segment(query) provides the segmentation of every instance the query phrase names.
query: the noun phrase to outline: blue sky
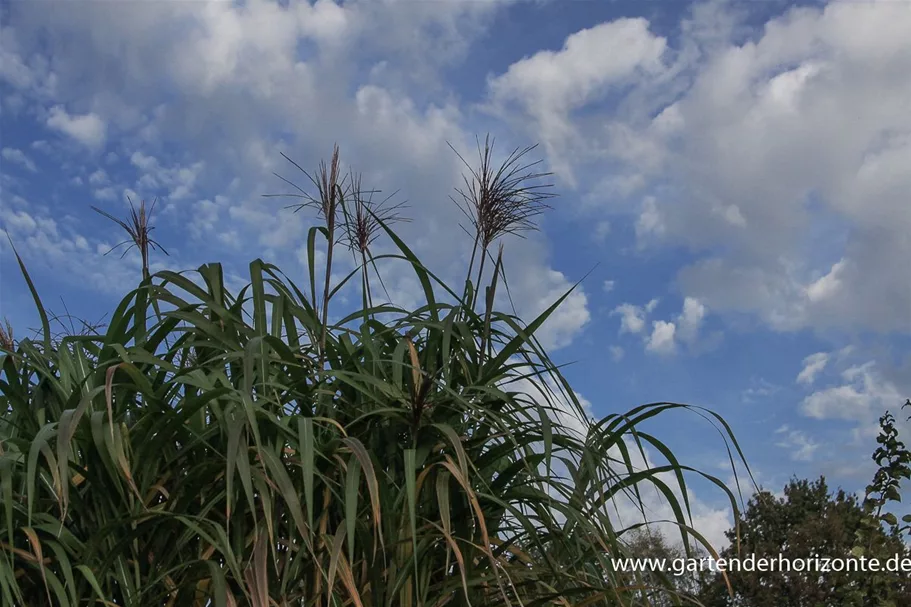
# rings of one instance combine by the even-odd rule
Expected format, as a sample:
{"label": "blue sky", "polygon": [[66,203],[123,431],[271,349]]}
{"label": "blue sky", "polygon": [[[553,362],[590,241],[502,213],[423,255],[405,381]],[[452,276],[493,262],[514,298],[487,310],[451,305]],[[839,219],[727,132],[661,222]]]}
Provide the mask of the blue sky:
{"label": "blue sky", "polygon": [[[49,308],[96,320],[136,281],[138,259],[102,254],[118,241],[91,204],[122,215],[133,200],[159,198],[156,236],[172,255],[155,257],[155,266],[187,269],[217,259],[240,284],[247,262],[260,255],[302,277],[300,255],[308,220],[260,194],[284,191],[271,172],[289,173],[280,151],[311,167],[338,141],[344,162],[363,172],[366,181],[409,201],[412,220],[400,232],[441,276],[457,279],[470,244],[456,226],[461,215],[448,199],[461,169],[447,142],[470,154],[476,136],[491,131],[501,150],[535,143],[560,195],[534,235],[507,241],[506,262],[519,312],[530,318],[594,268],[546,328],[544,337],[572,383],[599,416],[662,399],[712,407],[732,424],[759,482],[778,491],[791,475],[826,475],[832,482],[857,491],[870,479],[877,417],[911,396],[911,274],[911,214],[907,200],[911,187],[911,4],[904,2],[525,2],[201,2],[79,2],[3,3],[0,39],[0,226],[21,252]],[[726,477],[726,454],[706,423],[678,415],[653,428],[690,463]],[[0,311],[22,335],[34,324],[33,310],[4,234],[0,242]],[[716,538],[727,523],[718,494],[698,492],[701,522]],[[417,286],[406,273],[390,275],[392,297],[407,304]]]}

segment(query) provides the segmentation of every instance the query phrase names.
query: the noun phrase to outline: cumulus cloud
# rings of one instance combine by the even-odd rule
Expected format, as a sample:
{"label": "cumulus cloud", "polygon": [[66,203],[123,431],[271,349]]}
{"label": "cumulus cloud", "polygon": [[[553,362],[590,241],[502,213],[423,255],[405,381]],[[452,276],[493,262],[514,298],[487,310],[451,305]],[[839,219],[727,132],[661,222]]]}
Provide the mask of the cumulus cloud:
{"label": "cumulus cloud", "polygon": [[[825,458],[803,452],[808,458],[812,456],[823,469],[823,473],[847,476],[858,482],[868,482],[875,468],[868,457],[875,447],[875,440],[880,428],[878,420],[888,410],[895,415],[897,428],[903,437],[911,431],[911,422],[901,409],[911,391],[908,381],[909,358],[903,365],[894,366],[889,355],[877,358],[870,355],[876,350],[849,346],[838,350],[814,353],[804,359],[798,382],[806,391],[797,406],[798,413],[817,426],[803,429],[805,436],[791,435],[791,429],[781,433],[781,443],[788,443],[798,454],[805,445],[817,452],[823,448],[814,445],[838,444],[838,449],[827,449]],[[811,429],[826,433],[826,438],[817,440],[809,436]]]}
{"label": "cumulus cloud", "polygon": [[819,448],[820,444],[812,439],[803,431],[792,429],[787,425],[783,425],[774,432],[779,438],[775,445],[788,450],[792,459],[796,461],[811,461],[815,453]]}
{"label": "cumulus cloud", "polygon": [[839,380],[810,394],[803,399],[800,409],[803,414],[816,419],[839,419],[863,423],[872,421],[887,409],[894,409],[900,406],[904,400],[903,396],[893,383],[884,378],[874,361],[869,361],[862,364],[851,366],[841,372]]}
{"label": "cumulus cloud", "polygon": [[[12,59],[0,77],[20,87],[36,106],[52,107],[47,125],[91,146],[101,147],[115,131],[123,148],[116,151],[132,165],[137,181],[122,189],[136,198],[163,198],[161,218],[176,235],[189,233],[195,248],[246,256],[261,255],[277,263],[295,263],[309,218],[281,210],[284,202],[260,197],[287,189],[272,172],[306,185],[307,179],[279,155],[282,151],[309,170],[339,142],[345,167],[364,172],[364,183],[389,194],[401,188],[399,199],[421,200],[407,211],[414,222],[398,226],[401,235],[434,271],[447,280],[460,281],[472,240],[453,230],[462,217],[447,196],[460,181],[461,164],[446,142],[466,153],[474,136],[453,97],[437,90],[439,69],[460,58],[498,10],[498,3],[449,3],[418,6],[412,3],[279,3],[254,0],[241,7],[228,3],[145,3],[140,6],[62,5],[51,14],[24,4],[16,6],[15,35],[4,38],[3,49]],[[523,318],[531,319],[569,289],[575,278],[550,266],[544,236],[531,243],[507,242],[507,259],[515,301]],[[538,335],[551,348],[567,345],[590,318],[585,290],[577,288]],[[420,293],[420,286],[404,274],[389,278],[398,298]],[[47,71],[27,57],[54,58],[54,88],[38,86]],[[117,183],[92,184],[97,196],[109,198]],[[194,218],[179,222],[178,207]],[[85,114],[70,114],[65,108],[77,108]]]}
{"label": "cumulus cloud", "polygon": [[200,161],[188,166],[177,165],[170,167],[162,166],[156,157],[137,151],[130,156],[130,162],[140,174],[136,186],[139,191],[153,193],[164,192],[169,202],[174,202],[189,198],[193,193],[197,180],[206,165]]}
{"label": "cumulus cloud", "polygon": [[103,169],[99,169],[94,172],[90,174],[88,180],[91,185],[103,185],[109,182],[109,179],[106,173]]}
{"label": "cumulus cloud", "polygon": [[685,297],[682,310],[677,321],[678,334],[683,341],[689,343],[693,343],[697,338],[704,319],[706,314],[706,308],[698,299],[691,297]]}
{"label": "cumulus cloud", "polygon": [[50,128],[65,134],[90,148],[97,148],[103,145],[106,137],[106,124],[97,114],[91,113],[80,115],[71,115],[60,105],[51,108],[46,124]]}
{"label": "cumulus cloud", "polygon": [[752,403],[769,397],[779,392],[781,387],[763,378],[754,378],[750,383],[751,385],[742,392],[742,398],[745,403]]}
{"label": "cumulus cloud", "polygon": [[[769,23],[758,42],[725,49],[709,62],[679,105],[683,127],[667,145],[673,152],[667,164],[698,197],[663,207],[668,228],[683,243],[730,246],[738,257],[697,263],[681,276],[684,287],[716,307],[755,312],[777,329],[852,325],[883,330],[907,327],[910,298],[898,259],[907,259],[911,251],[907,234],[911,221],[904,192],[911,188],[907,171],[901,169],[911,158],[911,129],[903,109],[911,97],[911,82],[893,75],[911,70],[911,53],[898,31],[911,29],[911,7],[904,3],[832,3],[821,10],[795,10]],[[748,277],[756,287],[739,291],[728,286]],[[724,222],[722,214],[736,203],[738,222]],[[721,288],[731,293],[719,298]]]}
{"label": "cumulus cloud", "polygon": [[583,285],[574,285],[565,274],[553,269],[544,269],[546,258],[542,253],[542,244],[536,237],[525,240],[513,240],[507,250],[506,267],[511,297],[520,316],[528,321],[537,317],[561,297],[568,293],[567,297],[538,330],[536,336],[547,349],[559,348],[568,345],[589,321],[591,317],[587,296]]}
{"label": "cumulus cloud", "polygon": [[636,74],[637,70],[654,71],[661,67],[661,57],[666,47],[666,40],[650,33],[647,20],[638,19],[621,19],[581,30],[567,37],[562,49],[558,51],[540,51],[511,65],[504,74],[491,80],[489,86],[493,98],[512,98],[521,100],[536,113],[546,110],[566,110],[583,105],[593,96],[602,94],[605,86],[627,80]]}
{"label": "cumulus cloud", "polygon": [[[695,4],[673,47],[649,33],[649,23],[620,19],[570,36],[562,52],[540,54],[517,62],[489,84],[493,99],[513,98],[527,128],[560,148],[557,158],[572,158],[574,177],[597,218],[631,224],[641,245],[684,246],[696,255],[678,273],[681,290],[718,312],[752,313],[777,331],[854,327],[885,332],[908,329],[911,300],[904,260],[911,258],[911,213],[907,212],[907,192],[911,190],[911,126],[906,115],[911,92],[911,49],[906,40],[911,27],[911,4],[884,2],[830,2],[822,7],[794,7],[755,30],[745,20],[750,12],[722,2]],[[594,45],[600,31],[620,39],[621,30],[638,41],[617,56],[626,70],[606,70],[602,79],[574,69],[572,48]],[[628,88],[621,92],[606,86],[617,73],[628,79]]]}
{"label": "cumulus cloud", "polygon": [[98,255],[109,250],[111,246],[89,238],[28,204],[22,209],[13,209],[5,205],[0,205],[0,233],[3,247],[7,246],[7,236],[12,240],[20,254],[26,257],[30,262],[66,275],[78,277],[82,284],[104,294],[122,294],[122,285],[138,280],[140,261],[137,254],[127,254],[123,260]]}
{"label": "cumulus cloud", "polygon": [[651,320],[650,331],[645,331],[649,315],[657,308],[658,299],[654,299],[644,306],[638,306],[628,303],[620,304],[610,314],[620,316],[620,333],[643,334],[643,343],[647,352],[662,355],[671,355],[676,353],[682,343],[695,352],[700,344],[700,332],[706,313],[706,307],[697,298],[685,297],[680,314],[672,320]]}
{"label": "cumulus cloud", "polygon": [[641,210],[635,225],[635,229],[636,235],[641,245],[650,238],[658,238],[663,235],[666,229],[662,213],[658,208],[655,197],[648,196],[642,203]]}
{"label": "cumulus cloud", "polygon": [[805,384],[809,385],[813,383],[818,375],[825,369],[829,359],[829,355],[824,352],[819,352],[806,357],[803,361],[804,367],[798,375],[796,379],[798,384]]}
{"label": "cumulus cloud", "polygon": [[5,147],[0,150],[0,154],[4,160],[17,164],[32,172],[36,172],[37,168],[35,164],[23,151],[13,148]]}
{"label": "cumulus cloud", "polygon": [[104,201],[114,201],[118,199],[118,195],[116,190],[112,187],[108,186],[94,190],[93,195],[97,200]]}
{"label": "cumulus cloud", "polygon": [[652,322],[652,331],[646,340],[645,347],[647,351],[659,354],[673,354],[676,350],[675,333],[676,335],[676,327],[674,323],[660,320]]}
{"label": "cumulus cloud", "polygon": [[230,202],[227,197],[220,195],[216,195],[213,200],[207,199],[196,201],[192,206],[192,217],[189,227],[192,235],[198,239],[213,235],[216,227],[222,214],[229,208]]}
{"label": "cumulus cloud", "polygon": [[513,63],[504,73],[489,80],[490,103],[496,111],[505,114],[511,106],[517,106],[531,116],[548,150],[550,161],[567,179],[573,180],[569,164],[561,160],[566,142],[577,136],[569,114],[574,110],[603,95],[611,88],[631,81],[641,73],[655,73],[662,69],[662,58],[667,46],[666,40],[651,33],[646,19],[637,18],[612,21],[579,31],[567,37],[561,50],[555,51],[542,51]]}
{"label": "cumulus cloud", "polygon": [[652,311],[659,304],[659,299],[653,299],[644,306],[637,306],[629,303],[625,303],[618,306],[611,312],[611,316],[618,315],[621,317],[620,328],[620,334],[627,333],[631,333],[636,334],[641,333],[645,326],[646,319],[646,315]]}

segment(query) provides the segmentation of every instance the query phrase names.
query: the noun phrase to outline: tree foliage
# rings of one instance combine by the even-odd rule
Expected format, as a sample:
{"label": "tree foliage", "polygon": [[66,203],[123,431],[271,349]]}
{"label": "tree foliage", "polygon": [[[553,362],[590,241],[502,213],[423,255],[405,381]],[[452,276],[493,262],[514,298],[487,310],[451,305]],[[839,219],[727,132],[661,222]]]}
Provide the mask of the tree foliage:
{"label": "tree foliage", "polygon": [[[828,559],[838,559],[842,562],[861,556],[878,559],[884,568],[891,557],[909,558],[911,553],[898,537],[887,532],[881,526],[869,527],[871,517],[856,497],[841,490],[831,494],[823,477],[815,481],[793,479],[784,489],[784,497],[779,498],[763,490],[752,497],[740,521],[740,544],[732,531],[727,534],[732,544],[721,553],[725,559],[754,557],[776,560],[781,556],[792,562],[797,559],[821,559],[817,563],[830,563],[830,569],[822,569],[825,565],[805,567],[803,571],[727,571],[735,594],[731,597],[721,579],[717,577],[701,591],[700,598],[707,607],[810,607],[835,605],[847,607],[898,607],[911,604],[911,581],[907,574],[861,571],[859,564],[842,571],[835,571]],[[857,534],[865,530],[865,549],[862,555],[855,550]]]}
{"label": "tree foliage", "polygon": [[[754,557],[775,560],[780,556],[790,560],[819,558],[820,568],[827,558],[856,563],[850,571],[835,571],[831,560],[828,572],[816,567],[802,571],[728,571],[728,581],[716,576],[700,590],[699,597],[707,607],[811,607],[835,605],[850,607],[897,607],[911,604],[911,577],[905,572],[860,570],[861,559],[876,559],[883,570],[891,559],[911,559],[911,551],[902,539],[909,530],[910,515],[899,520],[892,511],[901,500],[901,482],[911,477],[911,455],[900,439],[894,416],[887,411],[880,419],[880,431],[872,458],[878,467],[862,501],[840,490],[831,494],[823,477],[813,481],[793,479],[785,488],[783,497],[778,498],[767,491],[760,491],[751,498],[738,526],[739,544],[733,528],[727,535],[732,544],[721,553],[725,559]],[[735,592],[732,597],[727,591],[725,581],[730,582]],[[911,407],[910,400],[903,407]]]}
{"label": "tree foliage", "polygon": [[[911,453],[900,439],[894,416],[888,411],[879,419],[880,431],[877,437],[878,446],[871,457],[878,467],[870,485],[867,486],[863,506],[870,518],[867,528],[861,530],[858,537],[860,552],[865,548],[869,535],[875,535],[875,531],[882,525],[886,525],[891,535],[900,537],[906,534],[911,536],[911,513],[904,515],[900,521],[894,512],[883,510],[890,505],[897,505],[901,500],[901,484],[903,480],[911,479]],[[911,407],[911,398],[901,408]]]}

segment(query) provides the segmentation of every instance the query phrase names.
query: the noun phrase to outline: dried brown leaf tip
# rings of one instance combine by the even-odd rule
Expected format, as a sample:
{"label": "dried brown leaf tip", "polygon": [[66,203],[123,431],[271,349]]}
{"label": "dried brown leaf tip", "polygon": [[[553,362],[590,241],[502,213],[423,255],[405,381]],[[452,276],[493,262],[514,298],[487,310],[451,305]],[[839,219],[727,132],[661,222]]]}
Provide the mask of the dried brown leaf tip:
{"label": "dried brown leaf tip", "polygon": [[500,165],[495,164],[493,151],[495,141],[488,135],[483,146],[477,141],[479,164],[474,168],[450,145],[468,169],[469,175],[463,175],[463,187],[455,188],[458,196],[452,198],[470,221],[482,250],[486,250],[495,239],[504,234],[520,234],[524,231],[537,229],[534,218],[550,207],[544,202],[555,195],[547,190],[554,185],[549,183],[538,183],[539,178],[549,177],[552,173],[535,171],[541,161],[526,162],[525,158],[537,145],[514,149]]}
{"label": "dried brown leaf tip", "polygon": [[121,257],[134,247],[138,249],[141,255],[142,261],[143,279],[149,278],[149,266],[150,250],[159,250],[168,256],[167,251],[156,241],[151,238],[151,232],[155,229],[150,220],[158,199],[147,207],[143,199],[137,208],[129,197],[130,213],[126,220],[122,220],[99,208],[92,206],[93,210],[114,222],[129,234],[129,238],[111,248],[105,255],[122,246],[127,245]]}

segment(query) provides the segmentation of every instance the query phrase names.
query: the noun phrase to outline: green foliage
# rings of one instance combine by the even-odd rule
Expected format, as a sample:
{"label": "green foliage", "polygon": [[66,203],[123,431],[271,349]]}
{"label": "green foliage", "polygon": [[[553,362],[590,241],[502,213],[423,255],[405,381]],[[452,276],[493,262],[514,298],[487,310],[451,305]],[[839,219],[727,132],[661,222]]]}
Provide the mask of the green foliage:
{"label": "green foliage", "polygon": [[[764,490],[752,497],[739,524],[740,541],[738,546],[734,532],[727,533],[732,543],[721,555],[726,558],[755,556],[775,560],[781,555],[787,559],[830,558],[851,559],[856,533],[864,528],[870,517],[855,497],[840,490],[832,496],[824,479],[814,481],[792,480],[785,489],[783,498],[778,498]],[[911,604],[911,579],[901,573],[858,571],[856,567],[849,571],[828,571],[823,573],[807,568],[802,571],[728,571],[735,595],[729,596],[723,580],[718,577],[701,592],[700,597],[707,607],[810,607],[836,605],[843,607],[895,607]],[[869,534],[865,558],[879,558],[884,568],[888,559],[897,555],[908,558],[911,554],[899,538],[889,535],[880,526]]]}
{"label": "green foliage", "polygon": [[[703,540],[691,527],[684,475],[688,471],[658,439],[637,430],[648,418],[686,406],[667,403],[646,405],[593,423],[533,335],[561,301],[527,325],[493,307],[493,294],[504,263],[500,254],[482,311],[474,310],[471,280],[460,296],[426,269],[398,237],[379,222],[399,251],[389,259],[410,265],[424,290],[424,304],[412,310],[367,303],[335,323],[326,311],[342,285],[326,286],[317,302],[315,243],[322,237],[333,248],[336,224],[311,228],[308,240],[309,296],[274,266],[257,259],[249,265],[249,283],[235,294],[228,289],[220,264],[208,264],[191,273],[160,272],[144,279],[115,309],[104,332],[51,339],[46,314],[24,266],[44,326],[42,340],[22,339],[0,353],[0,497],[0,603],[12,605],[237,605],[266,606],[619,605],[643,604],[609,560],[626,550],[610,510],[615,499],[634,499],[651,485],[668,497],[684,539]],[[319,180],[320,196],[343,210],[357,194],[336,181],[332,169]],[[667,462],[648,469],[636,468],[631,453],[645,446],[665,455]],[[740,453],[724,421],[714,418]]]}
{"label": "green foliage", "polygon": [[[870,515],[869,524],[859,535],[859,547],[864,548],[870,535],[884,523],[893,536],[900,537],[906,533],[911,535],[911,514],[903,516],[900,523],[895,513],[882,511],[888,504],[901,502],[901,481],[911,478],[911,454],[899,437],[894,416],[887,411],[879,420],[880,430],[877,440],[878,446],[872,457],[878,467],[871,484],[866,487],[866,494],[863,503],[864,510]],[[911,406],[909,399],[902,408]]]}

